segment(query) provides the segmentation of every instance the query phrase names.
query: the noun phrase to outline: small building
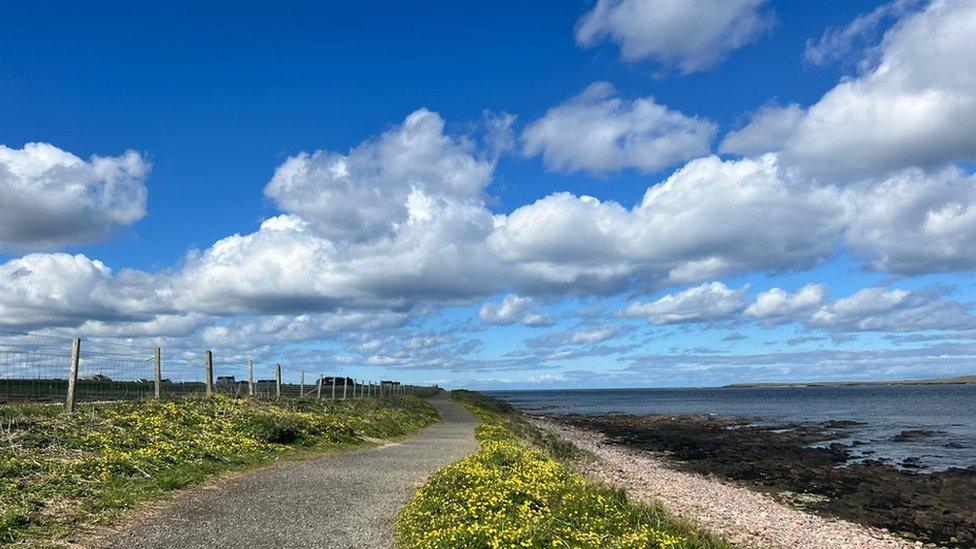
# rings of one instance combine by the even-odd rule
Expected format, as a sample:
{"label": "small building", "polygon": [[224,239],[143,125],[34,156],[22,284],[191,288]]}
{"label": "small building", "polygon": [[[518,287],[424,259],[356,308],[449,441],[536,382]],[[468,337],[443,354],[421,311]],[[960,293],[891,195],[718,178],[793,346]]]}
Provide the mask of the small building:
{"label": "small building", "polygon": [[235,376],[231,375],[232,376],[218,376],[216,380],[216,385],[233,385],[236,383]]}
{"label": "small building", "polygon": [[331,386],[334,382],[337,387],[341,387],[345,384],[351,387],[354,383],[353,378],[334,376],[326,376],[322,378],[323,386]]}

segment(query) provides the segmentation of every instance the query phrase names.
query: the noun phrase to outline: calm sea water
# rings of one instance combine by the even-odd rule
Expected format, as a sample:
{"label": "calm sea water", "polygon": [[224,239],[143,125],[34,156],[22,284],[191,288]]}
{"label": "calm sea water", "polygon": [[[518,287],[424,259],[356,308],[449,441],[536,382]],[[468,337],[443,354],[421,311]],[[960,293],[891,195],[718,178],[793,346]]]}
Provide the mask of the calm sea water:
{"label": "calm sea water", "polygon": [[[741,418],[759,418],[758,423],[790,423],[817,424],[832,420],[852,420],[865,423],[844,432],[846,436],[834,441],[849,444],[859,441],[852,449],[855,458],[885,458],[897,464],[907,457],[919,457],[925,470],[976,466],[976,385],[814,387],[791,388],[620,389],[600,390],[495,391],[492,395],[503,399],[524,410],[552,413],[601,414],[618,413],[641,414],[714,414],[719,416]],[[894,439],[905,430],[927,430],[937,432],[934,436],[900,443]]]}

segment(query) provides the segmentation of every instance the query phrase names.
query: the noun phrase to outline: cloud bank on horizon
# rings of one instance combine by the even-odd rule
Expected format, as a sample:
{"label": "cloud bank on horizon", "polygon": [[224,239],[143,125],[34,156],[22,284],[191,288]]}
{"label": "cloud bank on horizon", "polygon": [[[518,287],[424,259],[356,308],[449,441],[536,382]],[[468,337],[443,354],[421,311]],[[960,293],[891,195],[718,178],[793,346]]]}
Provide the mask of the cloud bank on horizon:
{"label": "cloud bank on horizon", "polygon": [[[857,68],[810,104],[770,99],[744,115],[745,124],[724,128],[707,117],[671,108],[648,94],[628,97],[606,80],[572,91],[536,118],[493,112],[457,131],[440,113],[423,107],[346,150],[314,150],[292,154],[279,163],[263,191],[278,211],[249,233],[229,235],[188,254],[179,264],[151,271],[108,266],[87,251],[59,251],[103,240],[146,217],[151,152],[81,158],[50,143],[0,147],[0,249],[11,257],[0,265],[0,329],[35,330],[113,338],[151,338],[227,348],[237,357],[288,356],[290,365],[317,364],[310,346],[329,341],[336,364],[406,370],[423,379],[487,386],[549,386],[589,384],[597,362],[606,385],[709,384],[756,379],[919,377],[973,371],[976,331],[972,292],[925,278],[939,275],[970,276],[976,263],[976,3],[966,0],[888,3],[807,43],[806,63],[824,64],[859,51]],[[581,48],[617,47],[622,60],[685,78],[713,68],[777,30],[775,4],[761,0],[598,0],[571,31]],[[612,186],[612,175],[628,169],[647,176],[642,199],[631,205],[564,189],[501,211],[490,190],[506,164],[537,160],[555,177],[594,178]],[[801,350],[737,353],[728,347],[784,334]],[[838,284],[842,262],[882,278],[864,288]]]}

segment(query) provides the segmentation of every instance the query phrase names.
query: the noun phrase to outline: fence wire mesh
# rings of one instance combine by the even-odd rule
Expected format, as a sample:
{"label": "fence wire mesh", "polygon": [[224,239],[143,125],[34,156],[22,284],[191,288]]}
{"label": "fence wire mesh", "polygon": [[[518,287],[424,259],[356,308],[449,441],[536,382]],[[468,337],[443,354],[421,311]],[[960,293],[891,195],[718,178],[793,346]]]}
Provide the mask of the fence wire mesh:
{"label": "fence wire mesh", "polygon": [[[75,402],[88,402],[196,396],[205,396],[208,391],[207,350],[97,339],[80,341],[74,396]],[[223,360],[218,349],[212,352],[210,392],[233,397],[276,398],[317,398],[328,399],[385,397],[424,392],[427,388],[407,386],[394,381],[365,381],[335,374],[296,372],[283,369],[279,364],[254,362],[237,358]],[[73,338],[4,331],[0,331],[0,403],[31,402],[65,402],[71,378]]]}

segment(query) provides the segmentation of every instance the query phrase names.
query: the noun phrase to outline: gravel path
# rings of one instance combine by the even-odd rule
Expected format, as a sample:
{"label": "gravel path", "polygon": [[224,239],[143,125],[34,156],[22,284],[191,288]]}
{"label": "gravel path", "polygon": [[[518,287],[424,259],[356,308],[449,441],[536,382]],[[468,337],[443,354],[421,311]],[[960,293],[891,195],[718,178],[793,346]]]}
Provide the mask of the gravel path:
{"label": "gravel path", "polygon": [[189,491],[171,500],[104,541],[103,547],[123,549],[161,548],[172,549],[213,548],[387,548],[393,545],[393,518],[424,478],[441,466],[459,459],[477,449],[473,433],[479,420],[444,394],[430,400],[440,413],[443,421],[406,441],[312,460],[278,463],[208,487]]}
{"label": "gravel path", "polygon": [[744,487],[673,469],[652,454],[605,443],[602,434],[535,418],[538,426],[596,455],[599,459],[585,467],[586,473],[611,484],[625,487],[630,495],[639,500],[658,502],[675,514],[695,520],[706,528],[721,535],[738,546],[807,549],[900,549],[918,546],[883,531],[840,520],[830,519],[807,513],[776,501],[768,496]]}

